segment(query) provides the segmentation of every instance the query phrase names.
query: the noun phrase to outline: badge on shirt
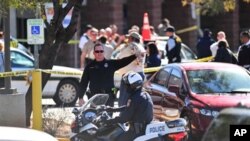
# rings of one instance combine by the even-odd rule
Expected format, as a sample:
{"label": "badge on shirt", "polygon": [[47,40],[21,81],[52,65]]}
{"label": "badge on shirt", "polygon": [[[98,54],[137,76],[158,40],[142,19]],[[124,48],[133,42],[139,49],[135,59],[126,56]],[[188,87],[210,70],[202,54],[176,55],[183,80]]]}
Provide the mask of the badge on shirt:
{"label": "badge on shirt", "polygon": [[104,66],[106,69],[108,67],[108,63],[105,63]]}

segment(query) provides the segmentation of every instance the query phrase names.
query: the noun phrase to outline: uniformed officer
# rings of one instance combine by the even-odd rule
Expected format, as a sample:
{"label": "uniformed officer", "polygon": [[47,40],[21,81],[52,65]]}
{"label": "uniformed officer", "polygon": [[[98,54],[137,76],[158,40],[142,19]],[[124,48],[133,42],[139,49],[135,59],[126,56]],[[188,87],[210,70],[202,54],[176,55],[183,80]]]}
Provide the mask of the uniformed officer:
{"label": "uniformed officer", "polygon": [[109,119],[103,122],[107,124],[125,123],[128,122],[130,126],[128,131],[121,135],[117,140],[122,141],[131,141],[137,137],[145,134],[146,125],[150,123],[152,121],[153,117],[153,104],[152,100],[150,96],[147,92],[142,91],[143,81],[141,75],[136,72],[129,71],[131,72],[127,72],[122,78],[122,80],[126,85],[126,91],[127,89],[129,95],[129,99],[127,104],[125,108],[123,106],[118,108],[114,108],[113,107],[113,111],[117,111],[117,109],[121,109],[124,111],[121,111],[120,115],[112,119]]}
{"label": "uniformed officer", "polygon": [[86,91],[87,87],[89,87],[90,93],[87,93],[87,97],[90,98],[95,94],[100,93],[106,93],[110,95],[108,100],[107,105],[113,106],[115,98],[115,96],[112,91],[112,88],[114,88],[114,72],[119,69],[127,65],[137,58],[136,55],[132,55],[124,58],[123,59],[113,60],[106,60],[104,56],[104,47],[100,44],[99,43],[94,45],[94,49],[93,53],[95,58],[95,60],[90,63],[85,67],[80,83],[79,102],[80,107],[84,102],[83,97]]}
{"label": "uniformed officer", "polygon": [[[132,70],[140,74],[144,81],[145,76],[144,71],[144,66],[146,58],[146,51],[145,49],[140,42],[141,38],[141,36],[139,33],[135,32],[131,32],[129,35],[128,41],[128,45],[121,49],[120,54],[116,57],[120,58],[124,58],[122,57],[127,56],[133,54],[138,54],[137,57],[138,58],[125,67],[121,69],[119,69],[119,74],[122,75]],[[126,91],[123,85],[124,85],[122,80],[120,86],[120,95],[118,101],[118,105],[121,106],[126,105],[128,97],[127,96]]]}
{"label": "uniformed officer", "polygon": [[241,66],[245,67],[246,69],[250,69],[250,54],[249,56],[250,52],[250,35],[249,31],[243,31],[242,33],[241,31],[240,38],[242,44],[239,48],[238,55],[238,64]]}
{"label": "uniformed officer", "polygon": [[181,48],[181,41],[180,37],[178,37],[175,33],[175,28],[172,26],[170,26],[166,28],[165,33],[166,31],[166,36],[170,37],[169,38],[168,41],[166,45],[166,53],[167,53],[166,55],[168,59],[168,63],[181,62],[181,56],[180,58]]}

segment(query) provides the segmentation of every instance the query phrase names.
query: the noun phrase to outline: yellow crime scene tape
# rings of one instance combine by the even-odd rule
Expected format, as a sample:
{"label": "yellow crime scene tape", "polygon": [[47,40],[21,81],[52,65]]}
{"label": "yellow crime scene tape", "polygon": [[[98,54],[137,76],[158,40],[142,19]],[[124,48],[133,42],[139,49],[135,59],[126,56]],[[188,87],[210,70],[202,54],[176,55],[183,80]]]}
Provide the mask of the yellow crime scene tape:
{"label": "yellow crime scene tape", "polygon": [[75,72],[69,71],[71,72],[65,71],[49,70],[34,69],[34,70],[21,71],[5,72],[0,73],[0,77],[7,77],[20,76],[24,76],[24,78],[26,81],[26,85],[27,85],[31,84],[32,80],[32,72],[40,71],[46,73],[54,74],[63,75],[82,75],[82,72]]}
{"label": "yellow crime scene tape", "polygon": [[[80,72],[66,71],[62,71],[46,69],[45,70],[39,69],[35,69],[33,70],[20,71],[6,72],[2,72],[0,73],[0,77],[8,77],[24,75],[31,75],[31,72],[34,71],[41,71],[45,73],[55,74],[66,75],[82,75],[82,71]],[[147,73],[154,72],[158,71],[161,67],[153,67],[151,68],[144,68],[144,72]],[[212,60],[214,58],[211,56],[209,57],[203,58],[195,60],[193,61],[196,62],[207,62]]]}
{"label": "yellow crime scene tape", "polygon": [[212,56],[208,56],[210,57],[207,57],[195,60],[194,62],[207,62],[213,60],[214,57]]}
{"label": "yellow crime scene tape", "polygon": [[[161,68],[162,68],[162,66],[160,67],[156,67],[148,68],[144,68],[144,72],[147,73],[155,72],[159,70]],[[211,61],[214,57],[212,56],[208,56],[210,57],[207,57],[195,60],[192,62],[207,62]]]}
{"label": "yellow crime scene tape", "polygon": [[78,72],[68,71],[62,71],[52,70],[46,69],[48,70],[40,70],[45,73],[55,74],[68,75],[82,75],[82,72]]}
{"label": "yellow crime scene tape", "polygon": [[25,75],[30,71],[17,71],[13,72],[4,72],[0,73],[0,77],[7,77],[16,76]]}
{"label": "yellow crime scene tape", "polygon": [[149,73],[158,71],[160,68],[163,68],[161,67],[153,67],[149,68],[144,68],[144,73]]}
{"label": "yellow crime scene tape", "polygon": [[198,28],[198,26],[196,25],[189,27],[179,30],[176,31],[177,34],[180,34],[191,31],[199,29]]}
{"label": "yellow crime scene tape", "polygon": [[[17,47],[18,46],[18,42],[27,42],[27,39],[17,39],[15,40],[10,42],[12,48],[13,47]],[[71,40],[67,43],[70,44],[78,44],[79,42],[79,40]]]}
{"label": "yellow crime scene tape", "polygon": [[2,72],[0,73],[0,77],[10,77],[15,76],[26,75],[31,72],[34,71],[41,71],[45,73],[57,74],[66,75],[82,75],[82,73],[78,72],[71,72],[73,71],[69,72],[67,71],[63,71],[47,70],[30,70],[26,71],[20,71],[6,72]]}

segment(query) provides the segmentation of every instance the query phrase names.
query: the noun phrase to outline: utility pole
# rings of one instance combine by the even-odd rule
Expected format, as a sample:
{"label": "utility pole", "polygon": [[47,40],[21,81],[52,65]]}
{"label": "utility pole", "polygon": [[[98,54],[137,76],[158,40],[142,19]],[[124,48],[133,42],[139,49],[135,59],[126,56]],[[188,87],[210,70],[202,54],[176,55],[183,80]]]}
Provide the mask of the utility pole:
{"label": "utility pole", "polygon": [[[4,17],[4,40],[5,44],[4,42],[5,48],[4,52],[5,56],[4,54],[5,64],[5,70],[6,72],[10,72],[11,71],[10,54],[10,11],[9,7],[6,11],[6,15]],[[5,88],[0,90],[1,94],[13,94],[17,93],[16,89],[11,89],[11,77],[5,77]]]}

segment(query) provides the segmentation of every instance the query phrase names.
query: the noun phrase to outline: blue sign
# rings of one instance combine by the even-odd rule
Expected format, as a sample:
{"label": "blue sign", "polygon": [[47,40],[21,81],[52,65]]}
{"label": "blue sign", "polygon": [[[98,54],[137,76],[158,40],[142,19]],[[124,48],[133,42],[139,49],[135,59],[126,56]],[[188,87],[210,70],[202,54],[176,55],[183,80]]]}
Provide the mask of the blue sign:
{"label": "blue sign", "polygon": [[38,26],[31,26],[31,33],[32,35],[36,35],[40,34],[40,27]]}
{"label": "blue sign", "polygon": [[30,44],[34,44],[32,45],[39,44],[43,44],[45,40],[44,39],[44,23],[43,19],[28,19],[27,22],[27,34],[28,32],[27,39],[27,43]]}

